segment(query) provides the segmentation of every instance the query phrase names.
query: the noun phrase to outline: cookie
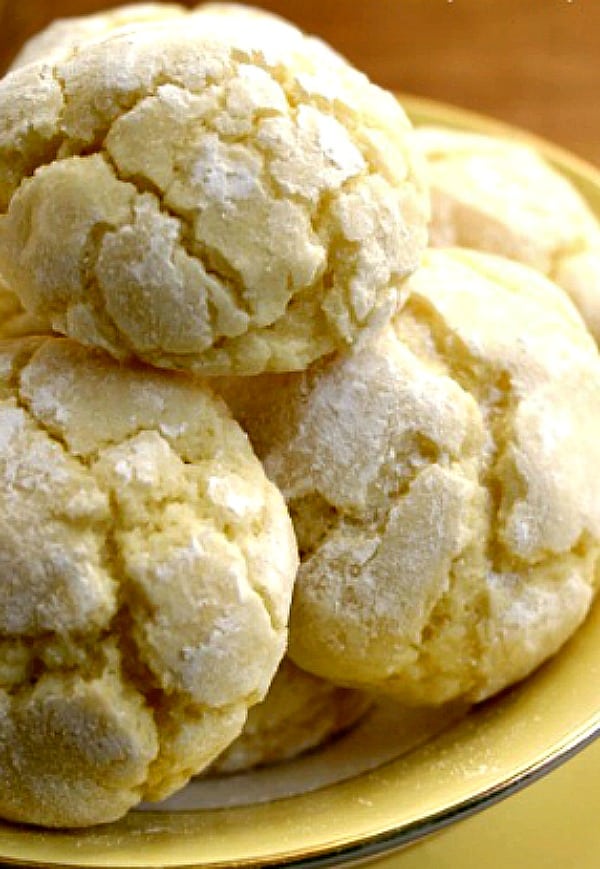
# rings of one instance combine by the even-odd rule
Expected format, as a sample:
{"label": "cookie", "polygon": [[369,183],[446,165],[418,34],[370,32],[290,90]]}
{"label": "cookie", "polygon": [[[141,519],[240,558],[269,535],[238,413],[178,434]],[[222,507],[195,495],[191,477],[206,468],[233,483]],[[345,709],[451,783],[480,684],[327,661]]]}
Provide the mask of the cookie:
{"label": "cookie", "polygon": [[225,379],[218,388],[249,435],[267,472],[284,493],[295,527],[302,561],[293,596],[288,654],[300,667],[345,686],[387,693],[408,704],[438,704],[457,698],[478,701],[520,679],[558,649],[585,618],[600,576],[600,512],[599,481],[600,365],[597,348],[568,297],[544,277],[522,265],[493,256],[457,250],[430,250],[408,283],[409,299],[388,328],[374,342],[297,374]]}
{"label": "cookie", "polygon": [[280,494],[267,479],[244,434],[205,385],[184,375],[120,366],[106,355],[57,337],[0,343],[0,561],[3,580],[0,587],[0,817],[15,821],[52,826],[81,826],[115,820],[141,799],[156,800],[168,795],[215,759],[240,732],[249,706],[263,699],[285,649],[288,610],[298,555],[289,517]]}
{"label": "cookie", "polygon": [[458,245],[502,255],[529,265],[545,274],[568,292],[596,340],[600,343],[600,225],[586,203],[571,183],[543,160],[534,149],[524,144],[476,134],[424,127],[417,131],[417,140],[429,165],[432,202],[432,221],[430,227],[430,243],[435,246]]}
{"label": "cookie", "polygon": [[22,47],[11,64],[10,71],[40,60],[50,63],[63,59],[87,42],[101,40],[111,35],[114,31],[126,28],[133,29],[142,24],[161,24],[166,21],[185,14],[185,8],[178,3],[137,3],[114,7],[97,14],[57,19],[53,21],[44,29],[30,38]]}
{"label": "cookie", "polygon": [[112,38],[119,31],[133,33],[141,27],[162,26],[168,21],[174,18],[202,15],[225,17],[235,26],[255,25],[260,22],[262,29],[271,28],[275,39],[279,38],[283,28],[292,31],[293,27],[280,17],[259,8],[229,2],[203,3],[191,8],[175,3],[136,3],[117,6],[97,13],[54,20],[44,29],[30,38],[22,47],[10,66],[11,71],[33,62],[55,63],[65,59],[88,43]]}
{"label": "cookie", "polygon": [[138,358],[157,366],[213,374],[297,370],[381,327],[400,303],[404,278],[415,268],[426,239],[428,204],[423,167],[405,114],[392,95],[376,87],[321,42],[270,16],[208,10],[81,45],[61,61],[30,63],[0,81],[0,269],[29,312],[49,317],[55,330],[125,360]]}
{"label": "cookie", "polygon": [[239,773],[250,769],[291,759],[322,744],[337,734],[348,729],[362,717],[373,704],[373,698],[368,694],[339,687],[299,669],[285,656],[263,702],[251,708],[242,733],[211,766],[209,773],[214,774]]}

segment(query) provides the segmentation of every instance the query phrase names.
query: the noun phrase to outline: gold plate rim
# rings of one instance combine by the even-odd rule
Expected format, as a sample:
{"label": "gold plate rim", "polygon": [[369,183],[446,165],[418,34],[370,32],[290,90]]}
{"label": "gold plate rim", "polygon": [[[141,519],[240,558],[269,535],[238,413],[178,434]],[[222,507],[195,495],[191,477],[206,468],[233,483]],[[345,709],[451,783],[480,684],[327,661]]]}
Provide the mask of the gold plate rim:
{"label": "gold plate rim", "polygon": [[[600,601],[581,628],[560,653],[526,681],[475,710],[464,719],[423,746],[360,777],[310,793],[253,806],[222,810],[131,813],[118,823],[81,831],[50,831],[0,823],[0,860],[7,864],[62,869],[77,867],[123,869],[170,867],[216,869],[267,866],[322,867],[347,864],[388,853],[489,806],[545,775],[600,735],[600,705],[593,676],[600,673]],[[518,139],[536,147],[551,163],[572,179],[600,218],[600,171],[567,151],[532,134],[489,117],[421,97],[402,95],[398,96],[413,121]]]}

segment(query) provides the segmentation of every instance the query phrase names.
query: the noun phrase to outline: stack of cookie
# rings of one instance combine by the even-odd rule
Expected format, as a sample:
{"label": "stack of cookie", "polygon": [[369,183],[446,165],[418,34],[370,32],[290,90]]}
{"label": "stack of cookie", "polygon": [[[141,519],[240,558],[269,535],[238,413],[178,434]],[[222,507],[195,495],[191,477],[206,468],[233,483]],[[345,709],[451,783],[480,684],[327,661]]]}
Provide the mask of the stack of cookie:
{"label": "stack of cookie", "polygon": [[[115,820],[142,799],[159,800],[210,766],[225,772],[289,757],[353,723],[377,695],[422,705],[480,701],[529,673],[558,649],[584,619],[600,578],[599,420],[600,364],[597,348],[570,299],[543,275],[509,260],[459,248],[426,249],[430,199],[424,149],[397,102],[318,40],[273,17],[244,7],[215,3],[190,12],[176,6],[134,6],[92,18],[59,23],[32,41],[0,84],[0,274],[2,281],[0,456],[0,817],[49,826],[79,826]],[[461,237],[462,209],[433,209],[455,242],[486,249],[485,219],[473,221],[483,232]],[[600,290],[579,271],[563,281],[592,323]],[[572,259],[584,251],[561,238],[551,249],[552,266],[573,274]],[[573,191],[584,218],[592,261],[597,227]],[[521,233],[518,220],[498,209],[497,220]],[[488,248],[516,256],[503,241]]]}

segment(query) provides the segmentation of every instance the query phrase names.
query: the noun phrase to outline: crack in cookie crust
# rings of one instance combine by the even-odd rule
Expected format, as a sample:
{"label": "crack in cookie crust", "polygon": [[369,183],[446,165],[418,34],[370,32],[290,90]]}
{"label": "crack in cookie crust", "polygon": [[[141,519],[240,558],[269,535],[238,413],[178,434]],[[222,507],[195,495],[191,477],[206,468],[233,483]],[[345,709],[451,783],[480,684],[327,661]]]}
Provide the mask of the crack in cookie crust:
{"label": "crack in cookie crust", "polygon": [[506,260],[460,250],[429,251],[408,284],[409,298],[386,332],[350,355],[332,358],[302,374],[219,381],[219,390],[248,431],[269,475],[282,489],[294,520],[302,561],[294,593],[289,654],[298,665],[322,677],[353,687],[384,690],[408,703],[441,703],[459,695],[475,701],[522,677],[560,646],[584,618],[595,590],[600,549],[600,514],[595,485],[588,472],[600,462],[596,432],[600,403],[600,370],[597,349],[567,297],[540,275]]}
{"label": "crack in cookie crust", "polygon": [[[55,328],[121,357],[137,356],[162,367],[189,368],[211,374],[303,368],[317,357],[353,342],[359,333],[388,317],[400,299],[402,279],[415,268],[425,240],[426,200],[422,171],[412,144],[408,122],[396,102],[323,45],[280,22],[264,25],[209,10],[174,20],[159,31],[152,27],[84,46],[53,66],[35,63],[11,73],[0,87],[0,106],[7,120],[0,134],[0,266],[29,310],[50,310]],[[33,121],[25,121],[20,104],[32,105]]]}
{"label": "crack in cookie crust", "polygon": [[[51,825],[83,825],[117,818],[142,797],[156,800],[173,791],[217,756],[240,733],[248,708],[263,697],[285,648],[287,615],[296,564],[294,536],[282,499],[265,477],[244,436],[206,386],[183,375],[119,366],[109,358],[60,338],[0,343],[0,436],[3,445],[0,480],[3,585],[0,597],[0,646],[5,664],[0,669],[0,814],[7,818]],[[94,731],[98,755],[88,763],[87,737]],[[34,718],[41,742],[26,733]]]}

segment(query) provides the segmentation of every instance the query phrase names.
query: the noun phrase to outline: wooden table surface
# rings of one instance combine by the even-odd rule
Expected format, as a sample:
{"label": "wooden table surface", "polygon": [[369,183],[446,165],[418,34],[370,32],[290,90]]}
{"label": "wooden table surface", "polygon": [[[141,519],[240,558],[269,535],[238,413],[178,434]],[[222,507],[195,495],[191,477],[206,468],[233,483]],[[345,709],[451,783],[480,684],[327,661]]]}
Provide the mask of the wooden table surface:
{"label": "wooden table surface", "polygon": [[[261,5],[293,20],[307,30],[321,35],[383,86],[447,101],[496,116],[554,140],[600,166],[600,0],[370,0],[262,0]],[[4,70],[20,44],[54,17],[87,13],[115,4],[99,0],[0,0],[0,68]]]}

